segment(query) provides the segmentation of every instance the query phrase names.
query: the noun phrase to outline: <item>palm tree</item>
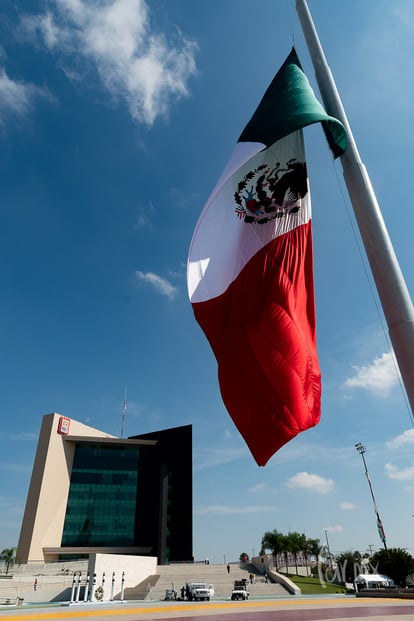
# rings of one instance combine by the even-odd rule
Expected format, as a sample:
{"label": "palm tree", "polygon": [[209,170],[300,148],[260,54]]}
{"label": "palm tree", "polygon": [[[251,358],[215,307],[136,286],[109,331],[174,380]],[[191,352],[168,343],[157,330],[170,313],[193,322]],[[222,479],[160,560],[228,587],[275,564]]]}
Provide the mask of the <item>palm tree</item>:
{"label": "palm tree", "polygon": [[267,550],[271,551],[273,557],[273,561],[276,571],[278,570],[277,563],[277,556],[283,552],[284,540],[285,536],[281,533],[275,529],[272,531],[268,531],[263,535],[261,545],[261,553],[263,553]]}
{"label": "palm tree", "polygon": [[300,539],[300,551],[304,561],[306,570],[306,576],[308,576],[308,539],[307,539],[305,534],[303,533],[299,535]]}
{"label": "palm tree", "polygon": [[13,565],[15,560],[15,548],[4,548],[0,554],[0,559],[5,563],[6,567],[6,576],[8,573],[9,567]]}
{"label": "palm tree", "polygon": [[289,577],[289,553],[291,550],[290,538],[290,534],[286,535],[282,535],[282,552],[284,556],[285,560],[285,561],[286,572]]}
{"label": "palm tree", "polygon": [[309,557],[315,557],[317,562],[318,561],[321,548],[321,544],[319,539],[315,539],[309,538],[311,539],[306,539],[306,542],[304,550],[306,566],[308,566]]}
{"label": "palm tree", "polygon": [[298,553],[303,551],[305,543],[304,536],[299,534],[298,532],[293,532],[288,534],[288,545],[289,551],[293,554],[294,560],[295,565],[296,575],[298,575]]}
{"label": "palm tree", "polygon": [[318,538],[314,539],[313,540],[312,538],[307,540],[308,546],[308,553],[312,556],[314,556],[317,560],[321,550],[323,546],[322,546],[320,541]]}

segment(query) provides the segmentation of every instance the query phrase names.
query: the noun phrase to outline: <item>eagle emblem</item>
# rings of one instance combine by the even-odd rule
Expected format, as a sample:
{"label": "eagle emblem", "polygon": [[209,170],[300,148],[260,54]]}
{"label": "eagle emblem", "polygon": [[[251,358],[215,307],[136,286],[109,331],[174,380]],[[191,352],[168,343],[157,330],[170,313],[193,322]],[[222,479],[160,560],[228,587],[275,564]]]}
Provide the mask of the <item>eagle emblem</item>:
{"label": "eagle emblem", "polygon": [[264,224],[274,219],[297,213],[301,207],[301,199],[308,193],[306,162],[299,162],[295,159],[291,159],[283,165],[279,162],[272,166],[268,164],[262,164],[255,169],[248,172],[238,184],[234,196],[236,207],[235,211],[238,217],[246,223],[253,223]]}

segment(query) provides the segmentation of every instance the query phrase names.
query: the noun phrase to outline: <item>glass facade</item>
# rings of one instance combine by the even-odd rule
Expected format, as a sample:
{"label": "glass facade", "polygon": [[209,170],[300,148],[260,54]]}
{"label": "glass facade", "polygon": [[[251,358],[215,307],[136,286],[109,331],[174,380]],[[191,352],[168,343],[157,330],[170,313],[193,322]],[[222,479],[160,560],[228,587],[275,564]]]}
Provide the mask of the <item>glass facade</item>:
{"label": "glass facade", "polygon": [[139,458],[139,447],[128,446],[123,447],[98,444],[87,445],[80,444],[76,446],[70,484],[62,541],[62,546],[133,546],[136,516]]}

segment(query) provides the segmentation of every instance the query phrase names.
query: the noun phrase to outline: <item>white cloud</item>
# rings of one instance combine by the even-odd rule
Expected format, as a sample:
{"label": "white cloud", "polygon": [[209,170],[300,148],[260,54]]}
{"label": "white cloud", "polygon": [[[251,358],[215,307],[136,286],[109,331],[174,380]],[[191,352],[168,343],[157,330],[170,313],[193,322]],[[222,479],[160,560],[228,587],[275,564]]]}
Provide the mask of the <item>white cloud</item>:
{"label": "white cloud", "polygon": [[328,479],[316,474],[310,474],[306,472],[300,472],[289,479],[286,483],[287,486],[294,489],[296,488],[308,490],[323,494],[330,493],[334,488],[334,482],[332,479]]}
{"label": "white cloud", "polygon": [[12,433],[9,435],[9,439],[13,441],[17,441],[20,442],[22,441],[37,442],[39,437],[39,434],[31,432],[23,432],[19,433]]}
{"label": "white cloud", "polygon": [[155,213],[155,208],[151,200],[146,207],[139,207],[137,211],[138,212],[134,226],[135,229],[138,229],[146,227],[151,227],[150,219]]}
{"label": "white cloud", "polygon": [[410,429],[405,431],[401,434],[392,440],[386,443],[386,446],[391,449],[399,448],[404,445],[409,445],[414,444],[414,429]]}
{"label": "white cloud", "polygon": [[30,473],[32,470],[32,466],[28,464],[16,463],[4,462],[6,463],[0,463],[0,470],[13,473]]}
{"label": "white cloud", "polygon": [[385,469],[387,476],[391,479],[396,480],[407,481],[414,480],[414,466],[409,467],[402,470],[398,469],[398,467],[393,465],[393,464],[389,462],[385,464]]}
{"label": "white cloud", "polygon": [[356,509],[356,507],[353,503],[349,502],[343,502],[341,503],[340,504],[340,509],[343,510],[352,510]]}
{"label": "white cloud", "polygon": [[249,488],[248,491],[253,493],[260,492],[264,491],[265,487],[265,485],[262,481],[262,483],[256,484],[256,485]]}
{"label": "white cloud", "polygon": [[22,81],[15,81],[8,76],[4,68],[0,67],[0,125],[4,125],[6,118],[13,116],[17,116],[21,117],[26,116],[30,109],[35,98],[42,97],[52,100],[53,99],[47,89],[38,87],[35,85]]}
{"label": "white cloud", "polygon": [[176,188],[171,188],[169,193],[170,195],[170,199],[174,204],[177,208],[184,209],[189,209],[194,207],[194,205],[201,204],[202,198],[200,194],[196,193],[184,194],[180,189]]}
{"label": "white cloud", "polygon": [[177,29],[169,41],[164,34],[151,31],[148,4],[143,0],[50,0],[51,11],[34,16],[25,16],[22,20],[23,30],[32,37],[38,37],[51,52],[59,56],[60,65],[64,64],[67,77],[83,74],[89,78],[91,69],[95,70],[102,84],[115,101],[124,100],[133,119],[151,126],[159,115],[166,115],[171,101],[188,95],[187,81],[196,71],[195,55],[197,48],[195,42],[185,38]]}
{"label": "white cloud", "polygon": [[323,529],[331,533],[339,533],[343,532],[343,527],[340,525],[335,525],[331,526],[328,526]]}
{"label": "white cloud", "polygon": [[63,46],[67,45],[67,40],[66,43],[63,36],[65,32],[55,24],[53,16],[48,10],[45,14],[37,17],[27,18],[26,24],[34,30],[38,29],[44,40],[46,47],[52,49],[59,46]]}
{"label": "white cloud", "polygon": [[332,463],[333,459],[337,464],[339,461],[346,462],[349,460],[349,447],[344,446],[328,445],[327,443],[311,442],[305,438],[303,433],[295,441],[287,444],[273,456],[271,462],[265,467],[270,467],[279,468],[281,465],[293,463],[306,459],[308,464],[311,462],[317,462],[319,468],[321,464],[328,466]]}
{"label": "white cloud", "polygon": [[[404,113],[410,110],[409,98],[403,97],[396,99],[393,95],[401,86],[401,75],[404,75],[404,70],[409,72],[411,65],[410,60],[413,53],[413,37],[414,23],[411,3],[404,2],[394,3],[383,3],[383,10],[373,10],[363,34],[351,51],[354,61],[363,58],[364,62],[355,65],[355,71],[351,81],[353,98],[356,103],[360,100],[360,92],[358,88],[361,76],[365,77],[366,96],[363,107],[367,111],[381,101],[381,105],[384,110],[380,114],[387,118],[392,118],[387,115],[401,109]],[[365,70],[369,66],[369,73]],[[383,87],[386,82],[387,88]]]}
{"label": "white cloud", "polygon": [[140,271],[136,271],[135,275],[137,279],[145,282],[150,284],[159,294],[166,296],[170,300],[174,299],[178,291],[178,288],[174,286],[169,282],[165,279],[156,274],[149,272],[144,273]]}
{"label": "white cloud", "polygon": [[195,463],[194,468],[198,471],[207,468],[213,467],[235,461],[246,457],[247,449],[243,447],[241,448],[230,449],[229,447],[221,449],[199,449],[195,454]]}
{"label": "white cloud", "polygon": [[355,375],[345,381],[344,386],[350,388],[361,388],[382,397],[386,397],[390,394],[391,390],[398,382],[399,373],[398,372],[394,354],[393,352],[388,352],[375,359],[371,365],[361,366],[354,366],[355,371]]}
{"label": "white cloud", "polygon": [[17,516],[21,516],[23,512],[23,506],[19,504],[12,499],[4,496],[0,496],[0,506],[2,517],[3,519],[4,517],[11,518]]}
{"label": "white cloud", "polygon": [[222,505],[210,505],[212,506],[201,507],[195,509],[195,513],[199,515],[223,515],[246,514],[253,514],[267,512],[274,512],[275,508],[271,506],[261,506],[255,505],[238,507],[234,506]]}

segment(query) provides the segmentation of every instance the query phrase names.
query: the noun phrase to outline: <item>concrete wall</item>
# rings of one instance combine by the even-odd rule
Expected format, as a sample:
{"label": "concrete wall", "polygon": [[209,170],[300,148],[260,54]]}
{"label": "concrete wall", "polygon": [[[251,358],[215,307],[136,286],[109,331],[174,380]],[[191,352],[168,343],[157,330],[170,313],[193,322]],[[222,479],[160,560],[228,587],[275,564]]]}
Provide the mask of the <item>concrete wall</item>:
{"label": "concrete wall", "polygon": [[280,584],[285,588],[293,595],[301,595],[301,590],[295,583],[285,576],[274,571],[269,571],[269,575],[272,580]]}
{"label": "concrete wall", "polygon": [[266,571],[271,580],[280,584],[285,588],[293,595],[301,595],[301,589],[287,577],[277,572],[274,567],[272,555],[265,554],[260,556],[251,558],[251,563],[254,565],[258,572],[258,575],[264,575],[264,568],[266,568]]}
{"label": "concrete wall", "polygon": [[[60,414],[53,413],[43,417],[27,500],[16,554],[16,558],[23,562],[46,561],[43,548],[60,548],[66,510],[75,445],[64,440],[64,436],[58,433]],[[75,436],[114,437],[90,427],[71,419],[68,437]],[[56,558],[50,557],[46,560],[58,560],[56,554]]]}
{"label": "concrete wall", "polygon": [[112,576],[115,572],[114,595],[120,594],[122,585],[122,575],[124,571],[124,589],[134,587],[149,576],[157,573],[157,557],[149,557],[122,555],[103,554],[98,553],[90,555],[88,569],[91,581],[96,574],[96,587],[101,586],[103,574],[105,571],[105,580],[103,601],[110,601],[112,586]]}
{"label": "concrete wall", "polygon": [[354,594],[358,598],[368,597],[369,598],[379,598],[410,599],[414,599],[414,589],[410,588],[398,588],[379,589],[364,589]]}

